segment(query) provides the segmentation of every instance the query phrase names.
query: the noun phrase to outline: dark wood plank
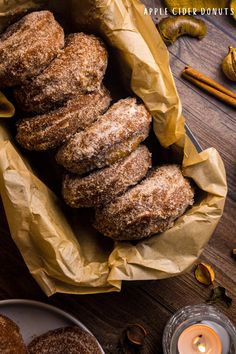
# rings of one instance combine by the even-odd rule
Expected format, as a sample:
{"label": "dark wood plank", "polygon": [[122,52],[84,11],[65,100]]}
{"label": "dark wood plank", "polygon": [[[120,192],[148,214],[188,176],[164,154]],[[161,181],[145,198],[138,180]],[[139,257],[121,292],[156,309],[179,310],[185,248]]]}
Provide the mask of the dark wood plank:
{"label": "dark wood plank", "polygon": [[[236,129],[236,125],[233,118],[216,108],[214,100],[201,94],[191,88],[190,84],[185,82],[179,78],[179,76],[174,74],[175,80],[183,105],[183,112],[187,122],[196,135],[203,148],[213,147],[218,150],[225,164],[228,176],[229,190],[230,188],[229,195],[236,193],[236,187],[234,181],[235,177],[234,172],[236,165],[236,161],[231,157],[236,155],[236,146],[232,143],[235,139]],[[172,62],[173,71],[178,70],[179,64],[176,59],[174,65]],[[233,116],[233,109],[232,114]]]}
{"label": "dark wood plank", "polygon": [[[143,290],[148,282],[137,286],[133,283],[125,286],[121,293],[104,294],[81,296],[57,294],[49,298],[47,298],[30,275],[26,266],[18,250],[10,236],[6,221],[3,217],[4,213],[2,204],[0,204],[1,225],[3,222],[5,226],[0,228],[1,241],[0,274],[0,299],[23,298],[32,299],[49,303],[65,310],[71,313],[86,325],[96,336],[101,343],[107,353],[119,353],[118,346],[119,340],[126,325],[130,323],[140,323],[147,329],[148,333],[146,344],[142,349],[142,353],[147,354],[152,352],[156,353],[155,348],[161,346],[161,339],[163,328],[168,319],[172,313],[166,309],[151,296],[145,293]],[[161,325],[155,326],[160,313],[162,314],[162,321]],[[145,309],[152,308],[148,316]]]}
{"label": "dark wood plank", "polygon": [[[73,296],[57,295],[52,297],[52,303],[61,307],[62,303],[64,309],[83,319],[83,322],[96,334],[107,353],[119,353],[117,346],[123,331],[127,324],[132,323],[138,323],[143,325],[146,329],[148,334],[145,345],[142,349],[141,353],[147,354],[152,353],[157,353],[156,348],[161,348],[161,342],[162,332],[165,324],[171,315],[170,310],[163,308],[162,304],[157,302],[156,299],[143,291],[144,286],[139,286],[131,284],[124,287],[121,293],[93,295],[78,298],[78,296]],[[161,312],[162,319],[161,324],[156,324]],[[148,317],[146,309],[152,308],[152,311],[148,312]]]}
{"label": "dark wood plank", "polygon": [[[236,24],[232,25],[232,19],[226,16],[197,16],[197,17],[205,20],[207,27],[207,36],[200,41],[196,39],[185,36],[179,38],[174,45],[168,47],[171,59],[171,68],[175,74],[179,76],[185,65],[189,65],[207,75],[220,83],[229,89],[234,90],[236,88],[235,84],[226,78],[222,71],[220,66],[224,57],[228,52],[228,46],[230,45],[236,48]],[[213,99],[213,102],[224,112],[228,113],[234,117],[235,110],[217,100]],[[161,0],[154,0],[150,1],[148,0],[143,3],[155,3],[161,5]],[[164,17],[159,15],[154,18],[154,22],[157,23]],[[200,90],[194,89],[199,93],[212,100],[211,96],[208,96]],[[178,69],[173,66],[176,59],[179,63]]]}
{"label": "dark wood plank", "polygon": [[[235,135],[236,131],[235,110],[181,79],[180,75],[185,65],[189,65],[211,77],[230,89],[235,91],[235,84],[226,79],[220,68],[220,64],[227,51],[228,45],[236,46],[236,27],[232,20],[224,16],[211,17],[205,16],[208,29],[208,35],[203,41],[199,41],[185,37],[179,39],[173,46],[169,47],[171,67],[183,106],[183,112],[187,122],[197,137],[203,148],[214,147],[220,152],[226,167],[229,189],[224,215],[209,244],[200,258],[213,265],[216,272],[217,281],[231,291],[233,298],[235,298],[235,283],[236,275],[235,262],[231,256],[231,251],[235,244],[235,215],[236,205],[235,201],[236,193],[235,179],[236,163],[236,152]],[[157,287],[151,283],[146,287],[148,293],[152,293],[154,297],[163,303],[171,310],[186,305],[201,302],[209,296],[209,289],[201,286],[194,281],[193,273],[189,273],[178,278],[160,281]],[[229,311],[223,304],[218,305],[232,320],[236,320],[235,302]],[[144,1],[153,5],[161,1]],[[155,22],[160,21],[160,16],[156,16]],[[232,29],[234,24],[234,32]],[[169,291],[170,287],[173,291]]]}

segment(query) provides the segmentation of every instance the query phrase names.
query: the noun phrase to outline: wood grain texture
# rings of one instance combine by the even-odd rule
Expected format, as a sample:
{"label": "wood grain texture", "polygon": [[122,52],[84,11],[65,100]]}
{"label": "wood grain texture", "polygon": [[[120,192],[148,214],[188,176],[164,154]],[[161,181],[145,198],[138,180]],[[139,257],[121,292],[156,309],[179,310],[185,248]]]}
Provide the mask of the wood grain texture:
{"label": "wood grain texture", "polygon": [[[117,345],[123,330],[128,323],[138,322],[144,325],[149,333],[139,353],[152,354],[162,354],[162,331],[171,314],[183,306],[205,302],[210,293],[210,289],[199,284],[195,281],[192,270],[187,274],[167,280],[132,283],[125,283],[121,293],[79,296],[58,294],[47,299],[29,273],[20,254],[10,236],[2,205],[0,205],[0,299],[15,298],[28,298],[48,302],[68,311],[80,319],[96,336],[103,346],[106,353],[121,353]],[[228,289],[233,299],[233,304],[229,309],[222,303],[215,305],[236,323],[236,262],[231,256],[232,249],[236,247],[236,220],[235,216],[236,206],[236,119],[235,110],[198,89],[180,77],[180,73],[186,64],[190,65],[201,72],[211,77],[232,90],[235,90],[236,86],[224,77],[220,69],[220,64],[227,51],[228,45],[236,46],[236,23],[230,18],[226,16],[205,16],[208,32],[207,36],[201,41],[186,37],[180,38],[173,46],[169,47],[170,55],[170,63],[178,91],[182,101],[184,114],[187,122],[199,141],[203,148],[214,147],[220,152],[226,167],[229,189],[224,215],[208,245],[200,258],[210,263],[216,271],[216,284],[220,284]],[[160,7],[162,1],[154,0],[144,0],[147,7]],[[160,16],[155,16],[154,21],[160,20]]]}

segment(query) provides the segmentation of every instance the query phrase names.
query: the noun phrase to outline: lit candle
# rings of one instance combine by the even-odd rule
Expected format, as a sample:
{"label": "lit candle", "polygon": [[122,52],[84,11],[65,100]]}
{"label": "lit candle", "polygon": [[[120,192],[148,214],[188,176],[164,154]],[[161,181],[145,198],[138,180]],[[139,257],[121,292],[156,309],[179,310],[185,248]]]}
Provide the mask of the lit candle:
{"label": "lit candle", "polygon": [[219,336],[215,331],[215,330],[207,325],[203,324],[196,324],[190,326],[183,331],[180,335],[178,341],[178,348],[179,354],[198,354],[202,353],[207,354],[222,354],[222,345],[221,340]]}
{"label": "lit candle", "polygon": [[176,312],[170,319],[166,325],[163,335],[163,350],[164,354],[198,354],[202,353],[209,354],[236,354],[236,329],[233,323],[222,313],[217,309],[211,306],[203,304],[198,304],[200,305],[187,306]]}
{"label": "lit candle", "polygon": [[222,346],[222,354],[229,354],[230,352],[230,338],[228,333],[225,328],[221,325],[215,322],[211,321],[201,321],[202,324],[205,324],[212,328],[219,336],[221,340]]}

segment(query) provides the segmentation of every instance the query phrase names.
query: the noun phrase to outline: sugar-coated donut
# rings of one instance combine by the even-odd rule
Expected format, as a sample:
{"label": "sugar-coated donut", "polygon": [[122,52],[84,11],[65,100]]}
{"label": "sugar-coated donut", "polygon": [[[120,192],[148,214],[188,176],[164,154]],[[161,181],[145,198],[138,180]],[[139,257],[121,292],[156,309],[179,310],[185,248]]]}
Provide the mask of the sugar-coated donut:
{"label": "sugar-coated donut", "polygon": [[27,80],[39,74],[58,54],[64,45],[64,31],[55,19],[52,13],[48,11],[38,11],[26,15],[20,20],[8,28],[0,37],[0,87],[3,88],[22,84]]}
{"label": "sugar-coated donut", "polygon": [[64,178],[62,192],[64,199],[68,205],[75,208],[84,207],[92,207],[102,205],[107,203],[119,195],[123,193],[131,186],[133,186],[145,177],[151,165],[151,155],[146,146],[140,145],[137,149],[128,156],[118,161],[112,165],[90,173],[89,175],[82,177],[72,174],[66,174]]}
{"label": "sugar-coated donut", "polygon": [[20,145],[29,150],[45,150],[54,148],[62,144],[78,131],[83,130],[92,124],[97,118],[101,114],[108,108],[111,100],[109,92],[102,86],[99,90],[91,93],[77,95],[77,97],[67,102],[65,106],[41,115],[38,115],[32,118],[23,119],[17,123],[17,133],[16,138]]}
{"label": "sugar-coated donut", "polygon": [[140,143],[145,140],[149,133],[151,120],[151,116],[143,104],[137,103],[135,98],[126,98],[119,101],[109,108],[109,110],[87,129],[82,132],[77,133],[66,143],[59,149],[56,157],[58,163],[62,165],[68,170],[74,173],[83,174],[97,168],[101,168],[107,166],[128,155],[137,148]]}
{"label": "sugar-coated donut", "polygon": [[107,51],[101,39],[93,35],[89,35],[82,33],[75,33],[68,35],[63,52],[55,59],[51,63],[47,68],[30,83],[19,88],[15,89],[15,97],[22,111],[39,113],[46,112],[65,103],[69,99],[79,94],[98,90],[101,84],[107,65]]}
{"label": "sugar-coated donut", "polygon": [[184,213],[188,206],[193,204],[194,193],[189,181],[182,174],[180,166],[174,165],[165,165],[155,168],[150,175],[139,184],[108,204],[101,208],[97,208],[94,225],[97,230],[103,234],[116,240],[135,240],[145,238],[157,233],[163,232],[173,226],[174,221]]}

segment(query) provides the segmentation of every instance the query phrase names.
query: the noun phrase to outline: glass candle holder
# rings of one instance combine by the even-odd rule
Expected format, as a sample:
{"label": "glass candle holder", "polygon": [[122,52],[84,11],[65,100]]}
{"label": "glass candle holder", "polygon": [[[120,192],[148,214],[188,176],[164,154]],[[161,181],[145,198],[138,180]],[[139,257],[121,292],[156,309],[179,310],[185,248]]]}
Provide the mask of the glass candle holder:
{"label": "glass candle holder", "polygon": [[[174,314],[168,322],[164,330],[163,337],[163,348],[164,354],[173,354],[192,353],[211,353],[232,354],[236,354],[236,330],[232,322],[223,314],[219,310],[212,306],[202,304],[198,305],[184,307]],[[192,342],[191,350],[185,350],[183,345],[189,346],[189,338],[190,334],[188,332],[196,333],[196,328],[199,328],[199,335],[195,336]],[[208,345],[213,347],[212,351],[204,343],[204,341],[208,341]],[[217,338],[218,342],[214,340],[214,336]],[[205,334],[206,335],[201,335],[201,330]],[[211,339],[213,339],[213,344]]]}

